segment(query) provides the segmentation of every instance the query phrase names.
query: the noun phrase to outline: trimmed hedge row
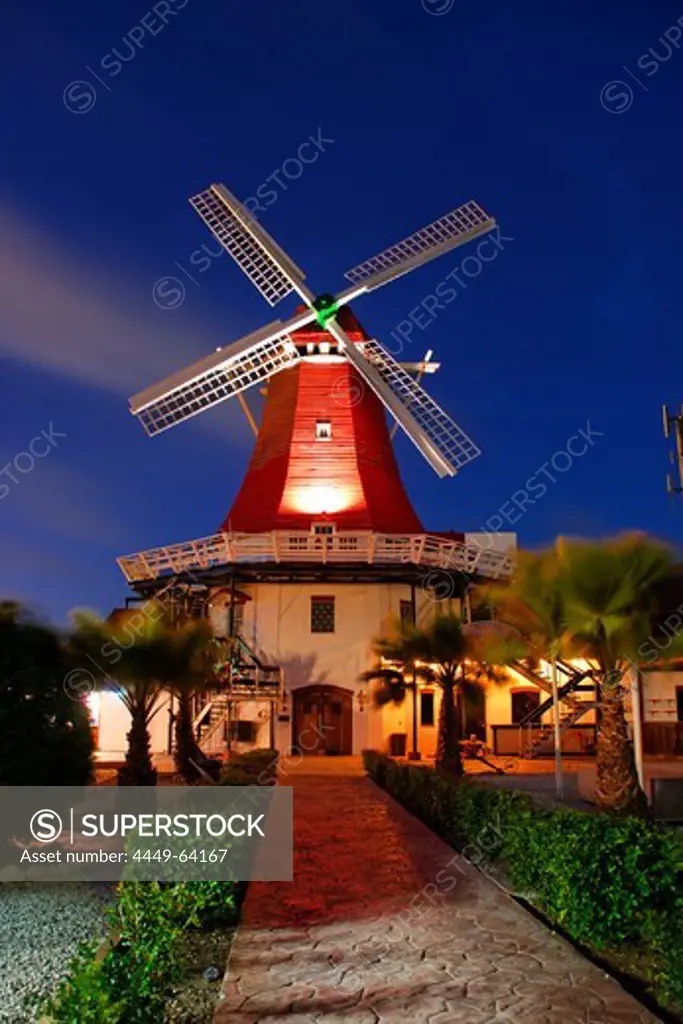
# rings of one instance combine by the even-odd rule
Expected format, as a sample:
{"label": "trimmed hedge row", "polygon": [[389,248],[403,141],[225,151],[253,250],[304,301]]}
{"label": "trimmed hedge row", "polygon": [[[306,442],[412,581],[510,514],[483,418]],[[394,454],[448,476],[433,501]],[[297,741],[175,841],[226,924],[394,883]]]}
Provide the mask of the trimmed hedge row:
{"label": "trimmed hedge row", "polygon": [[[236,923],[245,883],[225,881],[148,882],[124,881],[117,886],[116,898],[108,913],[108,940],[101,948],[92,943],[83,945],[71,963],[69,973],[52,996],[41,1004],[38,1011],[38,1024],[142,1024],[164,1020],[167,1001],[184,974],[182,950],[184,935],[191,929],[207,929]],[[223,785],[271,785],[276,777],[278,751],[266,750],[244,755],[229,763],[221,780]]]}
{"label": "trimmed hedge row", "polygon": [[84,945],[72,962],[69,974],[58,987],[54,995],[40,1007],[39,1021],[52,1024],[147,1024],[151,1021],[163,1021],[165,1004],[170,993],[183,976],[181,940],[187,930],[234,923],[237,917],[239,884],[231,882],[188,881],[172,883],[144,882],[123,882],[119,884],[115,901],[108,913],[108,928],[111,939],[98,951],[94,943]]}
{"label": "trimmed hedge row", "polygon": [[264,748],[249,751],[231,758],[225,765],[220,779],[221,785],[271,785],[275,784],[279,754],[276,750]]}
{"label": "trimmed hedge row", "polygon": [[647,975],[658,997],[683,1009],[683,884],[681,843],[674,832],[635,818],[618,819],[602,814],[588,814],[571,810],[543,810],[525,795],[440,775],[431,769],[400,764],[374,751],[364,752],[365,769],[375,781],[446,840],[475,862],[498,862],[504,866],[512,885],[576,940],[600,948],[633,945],[657,965]]}

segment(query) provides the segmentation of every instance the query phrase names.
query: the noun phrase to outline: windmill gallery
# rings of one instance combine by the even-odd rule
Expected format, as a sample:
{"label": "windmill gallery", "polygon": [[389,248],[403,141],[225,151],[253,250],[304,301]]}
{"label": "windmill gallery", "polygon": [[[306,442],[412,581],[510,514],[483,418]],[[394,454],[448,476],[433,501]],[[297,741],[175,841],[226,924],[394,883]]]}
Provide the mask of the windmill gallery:
{"label": "windmill gallery", "polygon": [[[496,231],[496,223],[476,202],[467,203],[345,274],[350,284],[338,294],[313,294],[302,272],[231,191],[214,184],[190,202],[215,237],[272,307],[293,294],[301,303],[287,320],[277,320],[132,397],[131,410],[151,437],[233,397],[240,402],[255,435],[254,451],[241,486],[217,533],[199,539],[158,547],[119,558],[118,563],[138,602],[154,598],[184,613],[208,617],[216,636],[232,637],[235,654],[225,668],[225,685],[200,699],[195,709],[195,729],[205,752],[269,745],[308,753],[349,754],[371,746],[386,748],[388,735],[407,732],[406,709],[371,710],[360,674],[370,666],[372,640],[397,618],[424,623],[439,609],[466,611],[468,585],[474,580],[503,578],[511,573],[515,534],[494,535],[426,531],[402,483],[391,440],[399,426],[440,478],[454,475],[481,453],[476,444],[424,390],[421,380],[439,369],[430,352],[418,362],[397,362],[382,344],[365,332],[350,304],[453,248]],[[112,693],[99,698],[99,748],[112,751],[123,748],[128,715]],[[425,753],[435,744],[435,693],[423,693],[421,720]],[[152,723],[152,749],[168,750],[168,717],[160,714]],[[244,395],[252,387],[265,394],[265,408],[258,426]]]}

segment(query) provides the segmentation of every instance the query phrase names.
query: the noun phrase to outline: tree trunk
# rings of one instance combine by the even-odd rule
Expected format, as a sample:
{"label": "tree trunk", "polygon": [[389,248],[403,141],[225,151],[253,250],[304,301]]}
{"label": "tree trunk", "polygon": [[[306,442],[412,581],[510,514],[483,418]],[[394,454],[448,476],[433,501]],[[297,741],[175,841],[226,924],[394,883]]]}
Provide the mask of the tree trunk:
{"label": "tree trunk", "polygon": [[182,775],[186,782],[191,783],[196,782],[200,776],[198,771],[193,766],[191,762],[200,763],[205,759],[202,751],[195,739],[192,718],[191,698],[184,694],[178,694],[178,707],[175,722],[175,743],[174,758],[177,771]]}
{"label": "tree trunk", "polygon": [[463,767],[458,736],[458,718],[455,700],[455,682],[445,682],[441,684],[442,696],[439,717],[438,739],[437,743],[436,764],[439,769],[457,775],[463,775]]}
{"label": "tree trunk", "polygon": [[157,771],[152,767],[146,712],[144,707],[140,706],[133,709],[131,713],[131,728],[127,735],[128,747],[124,764],[118,774],[118,785],[125,786],[155,786],[157,781]]}
{"label": "tree trunk", "polygon": [[647,800],[638,780],[633,749],[628,733],[623,702],[623,688],[621,683],[608,683],[602,680],[596,763],[597,772],[595,802],[601,809],[615,814],[645,816],[648,812]]}

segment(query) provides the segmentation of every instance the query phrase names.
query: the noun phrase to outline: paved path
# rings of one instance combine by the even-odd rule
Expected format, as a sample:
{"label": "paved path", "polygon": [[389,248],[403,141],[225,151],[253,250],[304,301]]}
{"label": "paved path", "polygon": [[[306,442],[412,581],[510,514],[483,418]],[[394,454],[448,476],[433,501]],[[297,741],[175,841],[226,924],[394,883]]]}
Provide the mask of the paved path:
{"label": "paved path", "polygon": [[295,788],[295,882],[251,884],[223,986],[224,997],[213,1024],[652,1024],[657,1020],[611,980],[523,910],[369,780],[349,774],[302,775],[298,770],[283,781]]}

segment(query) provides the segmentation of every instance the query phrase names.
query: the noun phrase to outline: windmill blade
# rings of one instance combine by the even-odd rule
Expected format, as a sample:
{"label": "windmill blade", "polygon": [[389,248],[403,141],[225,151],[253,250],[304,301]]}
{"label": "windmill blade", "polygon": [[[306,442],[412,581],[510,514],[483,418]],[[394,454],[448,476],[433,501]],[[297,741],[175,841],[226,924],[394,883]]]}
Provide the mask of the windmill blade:
{"label": "windmill blade", "polygon": [[[355,286],[363,286],[363,291],[370,291],[493,229],[497,223],[476,202],[472,201],[461,206],[400,242],[348,271],[344,276]],[[338,300],[349,301],[343,293]]]}
{"label": "windmill blade", "polygon": [[214,184],[204,191],[192,197],[190,203],[217,239],[272,307],[292,292],[297,292],[309,305],[312,297],[304,283],[305,275],[235,196],[223,184]]}
{"label": "windmill blade", "polygon": [[[385,380],[385,374],[376,360],[370,360],[362,350],[368,346],[367,342],[356,345],[333,318],[326,322],[326,329],[342,344],[342,351],[406,433],[410,439],[440,477],[454,475],[456,471],[443,455],[402,398]],[[437,410],[445,417],[437,405]],[[413,385],[412,379],[406,374]]]}
{"label": "windmill blade", "polygon": [[293,330],[315,319],[315,312],[306,311],[285,322],[278,320],[197,362],[184,370],[137,394],[130,399],[131,412],[138,418],[149,435],[153,436],[253,386],[265,381],[273,374],[298,362],[300,357],[291,336]]}
{"label": "windmill blade", "polygon": [[[385,385],[398,399],[402,406],[408,410],[431,445],[438,453],[449,475],[455,475],[461,468],[481,454],[481,451],[471,439],[431,397],[413,377],[374,339],[358,344],[364,356],[378,372]],[[397,416],[397,422],[410,434],[403,422]]]}

